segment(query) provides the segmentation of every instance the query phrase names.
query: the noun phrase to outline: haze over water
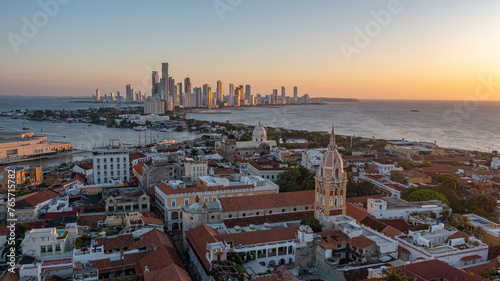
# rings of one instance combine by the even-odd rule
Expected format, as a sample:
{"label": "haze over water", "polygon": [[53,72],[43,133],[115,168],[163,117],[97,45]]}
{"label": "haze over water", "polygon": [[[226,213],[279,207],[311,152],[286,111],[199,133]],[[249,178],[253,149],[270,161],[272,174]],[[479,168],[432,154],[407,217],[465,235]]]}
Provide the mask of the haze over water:
{"label": "haze over water", "polygon": [[[444,116],[445,112],[464,103],[460,101],[362,100],[361,102],[343,102],[324,105],[291,106],[277,107],[248,107],[243,110],[224,109],[233,113],[231,114],[189,114],[188,117],[197,119],[224,122],[228,120],[233,123],[256,124],[260,120],[266,126],[270,126],[313,131],[328,131],[334,123],[336,133],[344,135],[351,135],[389,139],[403,139],[415,141],[435,141],[441,146],[473,150],[488,151],[500,149],[500,123],[500,102],[480,102],[475,110],[471,111],[469,117],[464,114],[452,113],[448,116]],[[411,112],[411,110],[419,110],[419,112]]]}

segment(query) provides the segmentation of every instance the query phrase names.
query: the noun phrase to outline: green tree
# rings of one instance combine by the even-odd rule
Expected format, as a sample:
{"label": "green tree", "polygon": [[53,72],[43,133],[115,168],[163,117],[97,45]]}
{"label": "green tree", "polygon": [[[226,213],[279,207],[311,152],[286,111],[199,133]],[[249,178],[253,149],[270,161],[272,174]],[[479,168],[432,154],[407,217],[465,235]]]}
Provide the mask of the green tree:
{"label": "green tree", "polygon": [[439,183],[443,186],[447,188],[452,190],[456,190],[460,185],[456,176],[451,174],[440,174],[435,177],[435,181]]}
{"label": "green tree", "polygon": [[409,277],[407,276],[403,273],[401,268],[397,268],[399,269],[393,269],[389,271],[390,270],[383,269],[382,272],[384,276],[381,280],[388,281],[416,281],[416,278],[414,277]]}
{"label": "green tree", "polygon": [[496,199],[490,195],[486,194],[476,194],[470,196],[466,198],[464,203],[466,208],[471,211],[474,212],[478,209],[482,209],[487,213],[491,213],[495,211],[496,205]]}
{"label": "green tree", "polygon": [[405,170],[411,170],[415,168],[416,166],[416,164],[412,161],[408,159],[403,159],[398,162],[398,165]]}
{"label": "green tree", "polygon": [[289,167],[282,173],[278,176],[278,180],[276,182],[280,189],[280,192],[285,192],[307,190],[313,190],[315,187],[314,173],[309,170],[305,167],[301,165],[297,165],[299,166]]}
{"label": "green tree", "polygon": [[379,194],[378,190],[376,189],[374,184],[368,181],[355,182],[352,178],[353,177],[349,177],[349,178],[346,189],[347,194],[347,198],[348,197],[366,196]]}
{"label": "green tree", "polygon": [[432,200],[439,200],[444,203],[445,203],[450,206],[450,203],[446,198],[445,196],[435,191],[427,189],[421,189],[423,190],[418,190],[411,193],[406,200],[409,202],[425,201]]}
{"label": "green tree", "polygon": [[306,217],[308,218],[303,218],[300,223],[302,225],[307,225],[311,227],[311,229],[315,232],[320,232],[322,231],[322,227],[320,221],[317,219],[313,217]]}
{"label": "green tree", "polygon": [[392,171],[390,175],[390,179],[395,182],[396,182],[407,185],[407,180],[405,176],[401,172],[397,171]]}

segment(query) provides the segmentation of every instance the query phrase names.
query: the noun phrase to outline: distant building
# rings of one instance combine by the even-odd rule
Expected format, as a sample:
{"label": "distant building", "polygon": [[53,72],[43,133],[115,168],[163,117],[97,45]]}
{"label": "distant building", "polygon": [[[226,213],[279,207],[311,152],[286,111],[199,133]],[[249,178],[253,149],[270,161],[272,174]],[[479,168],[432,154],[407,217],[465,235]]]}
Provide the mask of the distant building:
{"label": "distant building", "polygon": [[165,102],[162,100],[148,100],[144,102],[144,114],[148,114],[161,115],[165,113]]}
{"label": "distant building", "polygon": [[217,83],[217,102],[219,102],[223,101],[223,82],[220,80],[218,80]]}
{"label": "distant building", "polygon": [[[5,167],[3,174],[3,179],[0,180],[0,186],[3,190],[7,190],[8,184],[13,184],[17,189],[29,185],[38,185],[42,183],[43,179],[43,175],[41,166],[37,165],[19,165],[17,166],[11,166]],[[8,171],[14,171],[12,173]]]}
{"label": "distant building", "polygon": [[256,154],[262,154],[260,153],[269,154],[271,147],[277,146],[276,141],[272,140],[268,141],[266,131],[259,121],[259,123],[254,129],[252,136],[252,141],[236,141],[236,138],[232,135],[228,135],[224,136],[220,142],[216,142],[215,148],[217,152],[221,154],[224,158],[229,159],[235,156],[238,157],[252,157]]}
{"label": "distant building", "polygon": [[465,214],[464,216],[468,217],[470,224],[475,227],[482,227],[485,232],[483,236],[483,242],[492,246],[500,246],[500,224],[495,223],[477,215],[473,214]]}
{"label": "distant building", "polygon": [[494,169],[499,169],[500,165],[500,158],[498,157],[493,157],[491,163],[491,168]]}
{"label": "distant building", "polygon": [[413,155],[445,155],[444,148],[441,148],[437,145],[433,143],[420,142],[398,141],[389,141],[385,148],[389,153],[402,156],[411,160]]}
{"label": "distant building", "polygon": [[9,163],[30,158],[34,158],[46,155],[54,154],[58,152],[71,151],[72,147],[71,143],[65,142],[49,142],[45,136],[35,136],[33,132],[0,132],[0,163]]}
{"label": "distant building", "polygon": [[135,212],[150,211],[150,197],[143,192],[139,187],[122,187],[118,188],[107,188],[103,189],[102,196],[105,201],[105,206],[106,214],[122,214],[126,213]]}

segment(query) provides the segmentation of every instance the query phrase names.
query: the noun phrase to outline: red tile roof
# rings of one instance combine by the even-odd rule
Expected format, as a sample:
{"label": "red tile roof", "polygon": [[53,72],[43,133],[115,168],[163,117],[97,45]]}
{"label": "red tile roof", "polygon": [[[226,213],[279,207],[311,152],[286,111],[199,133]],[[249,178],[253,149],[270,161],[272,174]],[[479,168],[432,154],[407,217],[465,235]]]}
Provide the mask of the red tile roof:
{"label": "red tile roof", "polygon": [[363,207],[358,206],[350,202],[346,202],[346,208],[347,206],[346,213],[347,215],[355,219],[359,222],[363,220],[367,215],[368,217],[367,209]]}
{"label": "red tile roof", "polygon": [[359,236],[349,240],[348,243],[353,247],[361,250],[368,247],[373,245],[377,243],[376,242],[370,239],[365,236]]}
{"label": "red tile roof", "polygon": [[147,158],[147,156],[142,153],[138,152],[133,152],[135,153],[130,153],[129,156],[129,161],[133,161],[134,160],[143,158]]}
{"label": "red tile roof", "polygon": [[368,198],[377,199],[385,197],[385,196],[381,194],[376,194],[378,195],[359,196],[355,197],[349,197],[345,200],[348,202],[355,203],[366,204]]}
{"label": "red tile roof", "polygon": [[169,195],[176,194],[193,193],[204,192],[208,191],[229,190],[246,189],[250,188],[254,188],[254,185],[250,185],[228,186],[219,186],[201,187],[197,187],[181,188],[175,189],[164,183],[161,183],[157,186],[164,194]]}
{"label": "red tile roof", "polygon": [[143,162],[141,162],[133,166],[132,167],[137,174],[142,175],[143,170],[143,166],[146,164]]}
{"label": "red tile roof", "polygon": [[215,175],[228,175],[237,174],[237,173],[234,169],[230,168],[226,168],[224,169],[215,169],[213,170]]}
{"label": "red tile roof", "polygon": [[106,219],[106,215],[86,215],[84,216],[79,216],[77,221],[77,225],[82,226],[86,226],[92,228],[97,228],[98,226],[98,222],[104,222]]}
{"label": "red tile roof", "polygon": [[448,280],[473,281],[484,280],[482,277],[471,275],[463,271],[452,266],[447,263],[436,259],[429,260],[416,262],[394,268],[401,268],[404,274],[410,277],[416,277],[416,281],[422,281],[439,280],[443,279]]}
{"label": "red tile roof", "polygon": [[157,270],[151,271],[148,273],[144,273],[144,281],[190,281],[191,279],[188,272],[184,269],[175,264],[170,264],[172,265]]}
{"label": "red tile roof", "polygon": [[17,197],[15,202],[19,202],[23,201],[32,207],[36,207],[39,204],[47,201],[58,196],[59,194],[49,189],[45,189],[45,190],[38,192],[30,194],[27,195],[29,196],[23,197]]}
{"label": "red tile roof", "polygon": [[409,229],[410,227],[408,223],[403,219],[396,219],[392,220],[380,220],[381,222],[394,228],[400,231],[405,231]]}
{"label": "red tile roof", "polygon": [[288,192],[260,195],[237,197],[228,197],[219,199],[222,207],[225,212],[241,211],[246,210],[256,210],[277,207],[312,205],[314,202],[315,190],[308,190],[306,191]]}
{"label": "red tile roof", "polygon": [[222,241],[226,241],[226,243],[232,243],[233,246],[244,245],[251,245],[274,242],[281,241],[291,240],[295,239],[299,227],[275,228],[275,229],[246,232],[234,233],[230,234],[226,233],[220,234],[215,230],[213,228],[206,225],[201,225],[201,226],[185,231],[187,239],[206,269],[209,269],[209,261],[205,258],[206,248],[207,244]]}
{"label": "red tile roof", "polygon": [[77,166],[83,169],[84,170],[89,171],[87,170],[92,170],[93,168],[93,162],[91,161],[89,162],[83,162],[76,165]]}
{"label": "red tile roof", "polygon": [[481,256],[477,255],[469,255],[471,256],[466,256],[461,258],[462,261],[470,261],[482,258]]}
{"label": "red tile roof", "polygon": [[131,234],[127,234],[123,235],[119,235],[115,237],[108,237],[98,238],[97,241],[98,246],[104,246],[104,250],[105,252],[110,251],[118,251],[121,249],[127,249],[133,244],[134,240],[133,235]]}
{"label": "red tile roof", "polygon": [[243,218],[227,219],[224,220],[224,224],[229,228],[232,228],[236,226],[245,227],[243,226],[248,226],[251,224],[257,225],[261,225],[265,223],[273,223],[302,220],[301,219],[314,216],[314,212],[312,209],[311,211],[297,212],[286,213],[267,215],[247,217]]}
{"label": "red tile roof", "polygon": [[451,240],[454,239],[469,237],[471,237],[473,236],[469,234],[459,230],[453,234],[446,239],[445,242],[446,243]]}
{"label": "red tile roof", "polygon": [[147,224],[151,224],[156,225],[163,226],[164,224],[162,220],[157,218],[149,217],[142,217],[141,220],[142,218],[143,223]]}

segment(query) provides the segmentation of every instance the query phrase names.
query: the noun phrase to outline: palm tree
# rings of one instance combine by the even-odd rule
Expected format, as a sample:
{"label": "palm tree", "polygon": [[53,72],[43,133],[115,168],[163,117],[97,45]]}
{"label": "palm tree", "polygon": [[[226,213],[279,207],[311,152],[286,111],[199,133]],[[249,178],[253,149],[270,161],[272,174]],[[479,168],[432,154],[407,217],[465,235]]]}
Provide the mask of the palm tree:
{"label": "palm tree", "polygon": [[384,277],[381,278],[381,280],[388,281],[416,281],[416,278],[414,277],[409,277],[407,276],[403,273],[401,268],[396,268],[398,269],[393,269],[390,271],[383,269],[382,272],[384,276]]}
{"label": "palm tree", "polygon": [[470,219],[466,216],[462,216],[458,218],[457,225],[456,227],[460,230],[461,230],[465,231],[470,229],[471,228]]}
{"label": "palm tree", "polygon": [[485,233],[486,233],[484,229],[480,226],[476,227],[475,227],[471,230],[471,234],[475,236],[477,238],[481,240],[483,239]]}

